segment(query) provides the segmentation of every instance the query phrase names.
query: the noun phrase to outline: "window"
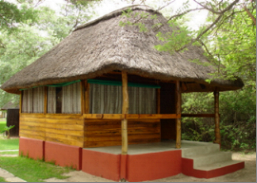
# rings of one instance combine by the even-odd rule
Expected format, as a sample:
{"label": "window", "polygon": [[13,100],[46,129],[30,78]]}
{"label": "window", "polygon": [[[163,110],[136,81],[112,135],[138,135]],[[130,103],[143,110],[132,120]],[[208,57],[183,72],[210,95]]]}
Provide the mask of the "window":
{"label": "window", "polygon": [[137,87],[128,87],[129,101],[129,113],[132,114],[156,114],[156,90],[155,88]]}
{"label": "window", "polygon": [[120,86],[107,85],[95,84],[90,84],[90,113],[95,114],[120,114],[122,111],[122,87]]}
{"label": "window", "polygon": [[55,94],[56,100],[55,98],[56,104],[56,113],[62,113],[62,87],[56,87],[55,90]]}
{"label": "window", "polygon": [[[118,81],[115,85],[115,82],[108,82],[114,85],[101,84],[97,84],[90,82],[90,113],[95,114],[122,114],[122,86],[117,86]],[[145,88],[143,84],[142,87],[128,86],[129,100],[129,114],[156,114],[156,88],[146,87]]]}
{"label": "window", "polygon": [[36,87],[38,88],[26,89],[28,90],[23,90],[22,107],[22,113],[43,113],[44,111],[44,87]]}
{"label": "window", "polygon": [[48,113],[80,113],[81,111],[81,89],[80,82],[78,82],[66,86],[58,87],[48,87]]}

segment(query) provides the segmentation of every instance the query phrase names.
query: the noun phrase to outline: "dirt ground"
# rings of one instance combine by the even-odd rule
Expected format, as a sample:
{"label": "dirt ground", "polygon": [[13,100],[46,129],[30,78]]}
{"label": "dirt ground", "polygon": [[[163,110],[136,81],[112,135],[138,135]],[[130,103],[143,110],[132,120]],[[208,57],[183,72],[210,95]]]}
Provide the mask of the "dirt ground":
{"label": "dirt ground", "polygon": [[[253,153],[245,154],[241,152],[234,152],[231,159],[236,160],[245,161],[245,168],[230,174],[214,178],[206,179],[200,178],[196,178],[188,176],[181,174],[175,176],[149,181],[147,182],[256,182],[256,152]],[[51,178],[44,181],[51,182],[112,182],[114,181],[110,180],[88,174],[81,171],[73,171],[63,175],[70,176],[69,178],[65,179],[59,180],[55,178]]]}

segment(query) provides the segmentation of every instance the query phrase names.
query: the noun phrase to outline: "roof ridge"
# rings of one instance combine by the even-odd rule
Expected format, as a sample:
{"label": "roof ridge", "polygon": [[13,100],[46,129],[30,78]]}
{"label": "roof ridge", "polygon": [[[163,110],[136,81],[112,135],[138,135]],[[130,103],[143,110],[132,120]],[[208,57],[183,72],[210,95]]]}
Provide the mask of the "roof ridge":
{"label": "roof ridge", "polygon": [[132,11],[137,10],[142,10],[154,13],[161,14],[159,11],[157,11],[150,7],[151,6],[136,4],[138,5],[132,5],[126,6],[117,10],[115,10],[109,13],[97,18],[75,28],[73,31],[74,32],[81,29],[94,25],[102,21],[107,20],[114,17],[119,16],[124,12],[122,11],[128,10],[126,9],[132,8]]}

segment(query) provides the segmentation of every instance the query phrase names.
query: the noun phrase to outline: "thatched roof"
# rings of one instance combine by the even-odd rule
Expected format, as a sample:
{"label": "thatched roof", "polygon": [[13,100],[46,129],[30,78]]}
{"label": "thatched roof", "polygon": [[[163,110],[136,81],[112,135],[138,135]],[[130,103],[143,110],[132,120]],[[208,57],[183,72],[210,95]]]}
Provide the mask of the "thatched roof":
{"label": "thatched roof", "polygon": [[194,46],[190,46],[186,52],[170,54],[166,52],[159,52],[153,46],[163,43],[156,38],[157,30],[152,28],[153,24],[160,23],[165,24],[157,31],[166,32],[172,31],[171,27],[167,24],[167,20],[159,13],[147,6],[136,5],[129,7],[135,12],[146,12],[152,14],[157,14],[157,19],[143,18],[138,21],[144,23],[148,30],[147,32],[140,32],[137,26],[119,26],[120,21],[126,22],[128,20],[132,22],[139,17],[130,17],[122,16],[122,11],[129,8],[127,7],[113,12],[79,27],[74,31],[60,43],[36,61],[11,77],[1,88],[7,92],[18,93],[20,88],[27,88],[42,85],[66,82],[81,79],[93,78],[114,70],[124,70],[131,74],[135,74],[144,77],[153,78],[161,80],[180,80],[185,82],[189,91],[212,91],[218,88],[219,91],[230,90],[234,90],[243,87],[243,82],[239,79],[235,81],[215,80],[209,84],[204,81],[210,77],[208,73],[213,72],[213,68],[199,65],[189,60],[198,59],[202,62],[209,62],[203,55],[203,51],[200,47]]}

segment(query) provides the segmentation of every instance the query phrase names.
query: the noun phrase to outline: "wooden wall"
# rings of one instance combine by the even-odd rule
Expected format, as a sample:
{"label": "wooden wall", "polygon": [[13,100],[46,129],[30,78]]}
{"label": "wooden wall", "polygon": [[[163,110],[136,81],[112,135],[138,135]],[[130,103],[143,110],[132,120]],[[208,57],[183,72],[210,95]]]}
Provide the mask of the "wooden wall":
{"label": "wooden wall", "polygon": [[[21,113],[20,118],[20,136],[25,137],[42,140],[66,144],[75,146],[84,147],[93,147],[110,146],[121,145],[121,120],[86,119],[84,119],[82,115],[58,114],[35,114]],[[136,119],[134,120],[128,120],[128,140],[129,144],[139,144],[153,142],[160,142],[160,119]]]}
{"label": "wooden wall", "polygon": [[82,115],[66,114],[36,114],[20,113],[20,136],[25,137],[60,143],[82,147],[83,147],[84,135],[84,121]]}
{"label": "wooden wall", "polygon": [[[95,120],[87,119],[84,121],[85,125],[85,131],[84,147],[93,147],[112,146],[121,145],[121,120]],[[153,142],[160,142],[160,120],[153,119],[147,120],[137,119],[135,120],[128,120],[128,144],[139,144]]]}

